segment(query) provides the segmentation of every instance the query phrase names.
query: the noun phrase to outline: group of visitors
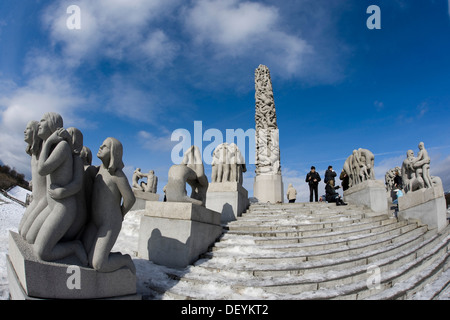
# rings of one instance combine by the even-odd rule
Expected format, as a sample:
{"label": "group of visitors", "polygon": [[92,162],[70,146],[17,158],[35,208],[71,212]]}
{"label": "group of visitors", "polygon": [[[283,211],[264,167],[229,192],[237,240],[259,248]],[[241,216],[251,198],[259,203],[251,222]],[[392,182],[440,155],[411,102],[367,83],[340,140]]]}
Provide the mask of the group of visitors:
{"label": "group of visitors", "polygon": [[[332,166],[329,166],[324,175],[325,176],[324,181],[326,185],[325,189],[326,193],[326,202],[334,202],[338,206],[343,205],[347,205],[336,191],[341,186],[335,186],[335,179],[337,175]],[[307,175],[305,181],[309,185],[310,193],[310,201],[311,203],[314,199],[316,203],[319,201],[318,190],[318,186],[321,179],[320,174],[316,170],[316,169],[313,165],[310,171]],[[297,192],[291,183],[289,185],[287,193],[287,197],[290,203],[294,203],[296,199]],[[340,176],[342,183],[342,187],[344,191],[348,189],[349,185],[349,178],[343,170]]]}

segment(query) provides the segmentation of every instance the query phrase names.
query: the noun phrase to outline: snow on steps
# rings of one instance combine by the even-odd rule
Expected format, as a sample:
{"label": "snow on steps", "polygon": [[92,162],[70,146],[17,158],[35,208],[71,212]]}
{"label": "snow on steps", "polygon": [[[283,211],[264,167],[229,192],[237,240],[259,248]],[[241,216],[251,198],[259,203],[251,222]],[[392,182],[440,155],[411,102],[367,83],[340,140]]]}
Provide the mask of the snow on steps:
{"label": "snow on steps", "polygon": [[[341,207],[325,204],[297,204],[293,205],[252,205],[245,215],[225,227],[225,233],[220,242],[190,269],[188,273],[175,271],[170,275],[173,281],[172,288],[152,288],[166,299],[375,299],[391,299],[432,298],[439,297],[450,284],[445,280],[449,264],[450,226],[439,234],[415,223],[400,222],[388,216],[372,217],[364,208],[352,206]],[[370,267],[376,267],[380,277],[380,284],[374,288],[368,281],[371,276]],[[426,288],[426,293],[419,295]]]}

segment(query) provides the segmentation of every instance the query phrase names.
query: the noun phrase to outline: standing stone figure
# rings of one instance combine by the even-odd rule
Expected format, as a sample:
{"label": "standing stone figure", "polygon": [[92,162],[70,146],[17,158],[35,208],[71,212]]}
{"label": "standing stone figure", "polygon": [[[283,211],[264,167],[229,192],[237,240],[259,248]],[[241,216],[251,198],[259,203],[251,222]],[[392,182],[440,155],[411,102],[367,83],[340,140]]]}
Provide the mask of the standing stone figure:
{"label": "standing stone figure", "polygon": [[423,189],[428,188],[432,188],[443,183],[439,177],[430,176],[429,172],[430,164],[430,159],[422,141],[419,145],[419,152],[417,156],[418,157],[414,157],[414,150],[407,150],[407,158],[403,161],[402,168],[402,177],[404,188],[405,193],[412,192]]}
{"label": "standing stone figure", "polygon": [[122,170],[124,166],[122,161],[123,151],[122,144],[114,138],[107,138],[100,147],[97,156],[102,162],[95,177],[93,186],[92,203],[92,218],[84,234],[83,239],[88,255],[89,265],[99,272],[112,272],[126,266],[135,274],[135,266],[130,256],[119,253],[110,253],[116,241],[122,226],[122,222],[126,214],[131,208],[136,200],[131,188],[125,175]]}
{"label": "standing stone figure", "polygon": [[242,187],[243,183],[243,175],[247,170],[244,157],[236,144],[233,143],[228,146],[228,148],[230,156],[230,181],[233,182],[238,182]]}
{"label": "standing stone figure", "polygon": [[255,99],[256,143],[256,175],[281,175],[279,141],[279,137],[274,99],[271,79],[269,70],[266,66],[260,65],[255,73]]}
{"label": "standing stone figure", "polygon": [[419,152],[413,163],[413,165],[416,170],[416,177],[419,178],[423,179],[426,188],[431,188],[432,186],[432,181],[429,170],[430,170],[430,164],[431,160],[426,149],[425,150],[424,143],[420,142],[418,147],[420,151]]}
{"label": "standing stone figure", "polygon": [[38,174],[38,162],[42,147],[42,139],[38,136],[39,122],[35,121],[30,121],[27,126],[24,132],[24,139],[27,144],[26,153],[31,156],[32,189],[32,196],[33,200],[27,208],[23,216],[18,229],[20,235],[25,238],[32,224],[40,212],[46,208],[47,204],[47,186],[46,177]]}
{"label": "standing stone figure", "polygon": [[158,178],[155,174],[154,170],[150,170],[148,174],[144,175],[144,177],[147,177],[147,183],[143,182],[141,182],[141,186],[143,187],[145,192],[156,194],[157,192],[157,188]]}

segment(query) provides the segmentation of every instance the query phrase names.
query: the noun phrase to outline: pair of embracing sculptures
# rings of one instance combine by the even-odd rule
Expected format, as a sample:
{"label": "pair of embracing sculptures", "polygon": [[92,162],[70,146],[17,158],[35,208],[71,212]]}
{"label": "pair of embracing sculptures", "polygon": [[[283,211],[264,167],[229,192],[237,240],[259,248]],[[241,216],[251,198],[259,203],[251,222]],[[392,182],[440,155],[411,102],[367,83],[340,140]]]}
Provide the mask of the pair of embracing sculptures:
{"label": "pair of embracing sculptures", "polygon": [[59,261],[74,255],[82,265],[91,267],[99,272],[112,272],[126,266],[135,273],[135,267],[130,256],[111,252],[121,229],[123,219],[136,200],[123,170],[124,165],[122,161],[123,151],[122,144],[114,138],[107,138],[100,147],[97,156],[103,163],[99,166],[91,166],[92,155],[89,149],[83,146],[83,136],[80,130],[73,128],[64,129],[61,115],[54,113],[45,113],[40,122],[34,121],[29,122],[24,133],[26,142],[28,143],[27,152],[31,157],[33,192],[33,200],[26,210],[19,226],[19,234],[32,246],[35,256],[44,261]]}

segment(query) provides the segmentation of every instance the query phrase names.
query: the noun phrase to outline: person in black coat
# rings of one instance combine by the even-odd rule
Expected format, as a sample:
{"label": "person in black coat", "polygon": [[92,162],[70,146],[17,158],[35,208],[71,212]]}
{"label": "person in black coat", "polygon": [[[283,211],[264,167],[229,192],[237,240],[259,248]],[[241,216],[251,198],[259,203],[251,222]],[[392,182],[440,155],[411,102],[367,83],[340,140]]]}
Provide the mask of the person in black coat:
{"label": "person in black coat", "polygon": [[344,205],[348,205],[342,200],[341,196],[334,190],[341,188],[339,186],[335,187],[334,186],[334,180],[329,180],[325,188],[326,192],[326,199],[329,203],[334,202],[335,202],[337,206]]}
{"label": "person in black coat", "polygon": [[342,171],[340,175],[341,184],[344,192],[345,191],[348,189],[349,189],[349,177],[345,171],[346,170],[342,170]]}
{"label": "person in black coat", "polygon": [[315,167],[313,165],[310,172],[307,175],[305,181],[309,184],[310,192],[310,202],[313,202],[313,193],[315,196],[315,201],[318,202],[318,185],[321,180],[319,173],[315,171]]}
{"label": "person in black coat", "polygon": [[324,183],[326,184],[331,180],[335,180],[335,178],[337,175],[335,171],[334,171],[332,166],[330,165],[326,171],[325,170],[325,174]]}

